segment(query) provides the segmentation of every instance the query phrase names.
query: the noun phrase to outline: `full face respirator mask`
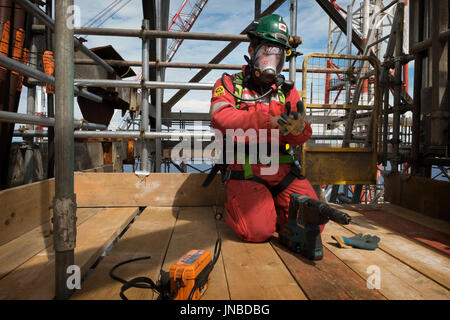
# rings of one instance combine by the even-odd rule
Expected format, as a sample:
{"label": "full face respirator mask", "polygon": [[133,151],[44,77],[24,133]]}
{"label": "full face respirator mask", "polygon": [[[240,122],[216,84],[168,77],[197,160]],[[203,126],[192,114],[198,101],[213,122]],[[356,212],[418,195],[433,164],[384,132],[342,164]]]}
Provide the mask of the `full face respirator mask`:
{"label": "full face respirator mask", "polygon": [[280,47],[265,43],[263,43],[256,47],[253,53],[252,59],[253,61],[253,69],[254,67],[253,75],[257,81],[264,85],[270,85],[275,83],[276,77],[281,73],[284,62],[286,57],[285,50]]}

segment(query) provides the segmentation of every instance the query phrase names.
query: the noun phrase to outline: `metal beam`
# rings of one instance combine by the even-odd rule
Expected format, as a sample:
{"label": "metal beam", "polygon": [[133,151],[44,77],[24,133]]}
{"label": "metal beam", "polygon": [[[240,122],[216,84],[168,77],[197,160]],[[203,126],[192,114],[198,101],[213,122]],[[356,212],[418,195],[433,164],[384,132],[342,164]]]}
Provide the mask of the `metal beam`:
{"label": "metal beam", "polygon": [[119,80],[97,79],[75,79],[74,82],[77,86],[88,87],[100,87],[133,88],[155,88],[178,89],[182,89],[209,90],[213,89],[214,83],[196,83],[156,81],[143,81]]}
{"label": "metal beam", "polygon": [[[162,102],[163,96],[163,89],[158,87],[155,91],[155,128],[157,132],[161,131]],[[161,163],[162,155],[161,140],[156,138],[155,143],[155,156],[153,160],[153,164],[154,172],[161,172]],[[155,38],[155,61],[163,61],[163,47],[161,38]],[[162,9],[161,4],[162,0],[156,0],[157,5],[156,20],[155,22],[157,31],[163,30],[162,25]],[[163,72],[161,67],[157,67],[155,71],[155,79],[158,83],[163,80]]]}
{"label": "metal beam", "polygon": [[73,29],[68,28],[68,22],[74,21],[69,10],[74,4],[74,0],[57,0],[55,4],[56,8],[55,15],[56,19],[55,26],[55,42],[58,44],[55,49],[55,96],[56,100],[55,117],[55,194],[53,204],[53,239],[55,254],[55,299],[67,299],[74,290],[67,287],[68,267],[74,265],[74,249],[76,245],[76,199],[74,191],[74,138],[73,131],[74,103],[73,68],[74,47],[73,42]]}
{"label": "metal beam", "polygon": [[[418,53],[427,49],[431,47],[432,45],[432,41],[433,37],[432,37],[423,41],[415,43],[410,47],[410,53],[413,54]],[[439,33],[438,39],[443,43],[449,40],[450,38],[450,29],[445,30],[447,31],[443,31]]]}
{"label": "metal beam", "polygon": [[430,27],[432,43],[431,52],[431,62],[430,66],[431,76],[431,111],[430,122],[431,124],[430,141],[432,145],[447,146],[450,142],[449,137],[450,107],[450,90],[448,73],[449,67],[449,41],[442,42],[440,38],[440,33],[448,32],[450,3],[447,1],[430,1],[429,4],[431,8]]}
{"label": "metal beam", "polygon": [[200,40],[219,41],[230,41],[249,42],[248,36],[236,34],[212,33],[190,32],[175,31],[155,30],[124,29],[117,28],[75,28],[75,34],[102,36],[130,37],[148,39],[164,38]]}
{"label": "metal beam", "polygon": [[254,5],[254,19],[255,21],[258,20],[261,14],[261,0],[255,0]]}
{"label": "metal beam", "polygon": [[[198,139],[211,139],[215,137],[213,132],[205,132],[201,133],[181,131],[167,132],[148,132],[144,134],[138,131],[76,131],[74,133],[74,138],[78,139],[95,138],[109,138],[136,139],[140,139],[142,138],[147,140],[162,139],[178,139],[182,138],[189,139],[187,138]],[[14,136],[21,137],[48,137],[48,132],[43,130],[14,130]],[[165,142],[174,142],[176,145],[179,141],[166,140]]]}
{"label": "metal beam", "polygon": [[[150,44],[148,39],[142,39],[142,59],[143,63],[141,85],[140,85],[142,92],[141,99],[141,110],[140,129],[143,134],[149,130],[149,90],[145,88],[144,84],[149,78],[149,68],[146,62],[149,61],[149,56]],[[147,145],[144,139],[141,139],[140,166],[140,171],[147,173],[148,171],[148,163],[149,153]],[[150,21],[147,19],[142,20],[142,26],[144,29],[148,29],[150,25]]]}
{"label": "metal beam", "polygon": [[[297,11],[298,5],[297,0],[291,0],[290,3],[290,36],[294,36],[293,37],[297,35]],[[289,63],[289,80],[294,82],[295,84],[296,76],[296,57],[294,53],[290,58]]]}
{"label": "metal beam", "polygon": [[[155,140],[156,139],[177,139],[181,138],[188,139],[211,139],[215,138],[214,132],[204,131],[206,132],[188,132],[184,131],[164,132],[148,132],[143,134],[138,131],[74,131],[74,137],[83,139],[88,138],[118,138]],[[24,131],[14,130],[14,136],[31,137],[43,137],[47,136],[47,132],[40,130],[22,130]],[[309,139],[314,140],[341,140],[345,137],[342,135],[314,135]],[[360,136],[354,136],[352,141],[363,142],[366,137]],[[209,143],[209,140],[204,142]]]}
{"label": "metal beam", "polygon": [[[24,124],[28,124],[39,125],[47,127],[51,127],[55,126],[55,118],[50,118],[12,112],[4,111],[0,111],[0,122],[19,123]],[[85,122],[82,120],[72,120],[73,122],[74,129],[100,130],[106,130],[107,126],[105,125]]]}
{"label": "metal beam", "polygon": [[[333,21],[341,30],[344,34],[347,34],[347,28],[346,21],[334,6],[327,0],[316,0],[316,1],[320,6],[328,15]],[[358,34],[353,30],[352,31],[352,42],[357,48],[361,52],[363,52],[364,46],[364,42]]]}
{"label": "metal beam", "polygon": [[[242,66],[241,64],[216,64],[200,63],[178,62],[163,62],[149,61],[149,68],[178,68],[201,69],[211,69],[234,70],[241,70]],[[109,60],[104,60],[112,66],[123,67],[142,66],[142,62],[140,61]],[[347,71],[345,69],[323,68],[308,68],[308,73],[344,73]],[[96,63],[89,59],[75,59],[75,64],[86,65],[95,65]],[[296,67],[295,70],[297,72],[303,72],[303,67]],[[290,67],[286,66],[281,70],[285,72],[290,71]]]}
{"label": "metal beam", "polygon": [[75,131],[74,134],[76,138],[122,138],[141,139],[139,138],[148,139],[168,139],[191,138],[197,138],[210,139],[215,137],[214,132],[188,132],[184,131],[174,132],[150,132],[142,133],[138,131]]}

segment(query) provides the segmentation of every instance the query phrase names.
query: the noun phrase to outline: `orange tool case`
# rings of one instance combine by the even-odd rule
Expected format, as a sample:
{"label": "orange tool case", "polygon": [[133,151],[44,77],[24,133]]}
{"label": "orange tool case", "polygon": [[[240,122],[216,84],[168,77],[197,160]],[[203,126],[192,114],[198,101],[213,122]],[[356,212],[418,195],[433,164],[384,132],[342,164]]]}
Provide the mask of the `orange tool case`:
{"label": "orange tool case", "polygon": [[[170,276],[170,284],[171,292],[175,293],[174,300],[198,300],[208,288],[210,280],[210,270],[205,275],[209,268],[206,268],[212,261],[211,255],[209,250],[191,250],[182,257],[174,264],[171,267],[169,272]],[[193,290],[194,286],[197,287]]]}

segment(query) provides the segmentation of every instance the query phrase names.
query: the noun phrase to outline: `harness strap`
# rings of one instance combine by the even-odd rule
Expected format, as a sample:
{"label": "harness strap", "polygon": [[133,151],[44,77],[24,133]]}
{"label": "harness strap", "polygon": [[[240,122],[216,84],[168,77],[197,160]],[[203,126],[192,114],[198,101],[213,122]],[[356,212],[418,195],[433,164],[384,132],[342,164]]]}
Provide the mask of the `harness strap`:
{"label": "harness strap", "polygon": [[230,171],[229,176],[228,174],[228,179],[233,180],[242,180],[253,181],[264,185],[271,193],[273,198],[275,197],[286,189],[296,178],[301,179],[305,179],[305,177],[299,174],[298,170],[294,169],[295,165],[291,165],[291,170],[278,184],[274,186],[270,186],[267,181],[257,176],[253,176],[250,178],[245,178],[245,171]]}
{"label": "harness strap", "polygon": [[221,171],[223,175],[224,174],[226,170],[227,165],[225,164],[215,164],[212,168],[210,172],[208,174],[202,185],[203,187],[207,187],[213,180],[214,178],[220,170]]}

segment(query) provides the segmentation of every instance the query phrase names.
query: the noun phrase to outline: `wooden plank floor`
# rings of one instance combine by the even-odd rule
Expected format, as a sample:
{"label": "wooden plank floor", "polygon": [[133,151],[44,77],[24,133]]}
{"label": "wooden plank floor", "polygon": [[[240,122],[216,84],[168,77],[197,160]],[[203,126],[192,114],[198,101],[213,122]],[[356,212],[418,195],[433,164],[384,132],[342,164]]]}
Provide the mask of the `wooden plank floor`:
{"label": "wooden plank floor", "polygon": [[[80,222],[77,226],[77,239],[75,251],[75,264],[79,266],[83,276],[99,257],[112,243],[138,213],[138,208],[124,208],[107,208],[103,210],[91,209],[79,215]],[[42,241],[32,248],[38,253],[27,258],[20,253],[17,253],[17,261],[22,260],[27,260],[10,272],[0,280],[0,299],[10,300],[17,299],[29,299],[44,300],[53,299],[54,295],[54,263],[55,257],[53,247],[46,241]],[[37,230],[32,230],[32,234],[25,234],[20,238],[13,240],[17,250],[21,250],[32,242],[33,238],[38,236],[43,237]],[[13,268],[16,265],[9,265]]]}
{"label": "wooden plank floor", "polygon": [[[136,219],[118,242],[81,285],[81,290],[77,291],[72,299],[118,299],[121,284],[111,279],[108,274],[113,265],[124,260],[151,254],[150,261],[146,260],[124,266],[116,272],[125,279],[146,275],[156,281],[161,268],[167,271],[183,254],[192,249],[208,249],[213,253],[216,239],[220,236],[222,240],[221,255],[214,269],[210,286],[202,298],[206,300],[251,299],[257,300],[352,299],[377,300],[388,299],[449,299],[450,260],[448,255],[431,247],[423,242],[412,239],[397,226],[394,231],[378,220],[363,214],[355,208],[339,207],[354,217],[354,224],[342,226],[332,222],[328,223],[322,235],[324,247],[324,260],[313,262],[290,252],[278,243],[276,236],[272,241],[263,243],[243,243],[222,220],[215,221],[215,211],[224,208],[206,207],[147,207]],[[374,234],[381,238],[380,247],[374,251],[338,248],[331,235],[351,236],[360,232]],[[148,290],[133,288],[127,291],[129,299],[155,299]],[[432,229],[445,235],[434,222],[414,216],[415,227]],[[368,289],[368,283],[373,285],[373,270],[379,270],[380,288]],[[448,235],[435,241],[448,242]]]}
{"label": "wooden plank floor", "polygon": [[[298,254],[294,254],[278,243],[276,234],[271,241],[263,243],[243,243],[223,221],[214,219],[218,210],[224,214],[224,207],[147,207],[140,214],[138,208],[79,208],[77,212],[77,246],[75,250],[75,263],[80,266],[84,280],[71,299],[106,300],[119,299],[120,283],[110,278],[109,271],[117,263],[138,257],[151,256],[150,260],[143,260],[120,267],[116,273],[126,280],[143,275],[157,281],[161,269],[168,270],[183,254],[192,249],[207,249],[213,253],[215,242],[219,236],[222,240],[222,249],[220,257],[212,273],[212,281],[202,300],[318,300],[333,299],[354,300],[415,299],[450,299],[450,258],[448,252],[450,233],[446,224],[390,205],[378,208],[363,206],[335,206],[353,216],[353,224],[342,226],[330,221],[323,232],[324,258],[320,261],[310,261]],[[52,299],[54,292],[54,260],[49,221],[0,246],[0,299]],[[350,237],[357,233],[369,233],[381,237],[379,248],[374,251],[338,248],[331,236],[338,235]],[[138,300],[155,299],[157,295],[147,290],[132,287],[127,293],[128,298]],[[373,283],[373,270],[379,270],[380,288],[370,290],[367,285]],[[98,259],[111,244],[115,244],[97,264]]]}

